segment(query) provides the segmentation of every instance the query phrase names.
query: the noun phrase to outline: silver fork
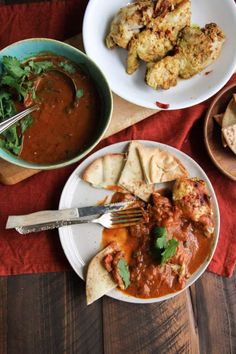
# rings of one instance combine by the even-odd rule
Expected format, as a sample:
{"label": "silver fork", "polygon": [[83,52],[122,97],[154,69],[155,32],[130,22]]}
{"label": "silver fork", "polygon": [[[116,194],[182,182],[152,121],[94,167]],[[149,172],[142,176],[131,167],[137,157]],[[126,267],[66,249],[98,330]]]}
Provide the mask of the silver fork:
{"label": "silver fork", "polygon": [[143,213],[141,208],[132,208],[130,209],[120,210],[104,214],[99,217],[95,219],[80,219],[60,220],[52,222],[48,222],[37,224],[25,226],[19,226],[14,228],[21,234],[26,234],[34,232],[44,231],[52,229],[59,228],[63,226],[78,224],[97,223],[101,225],[106,228],[115,228],[132,226],[143,221]]}

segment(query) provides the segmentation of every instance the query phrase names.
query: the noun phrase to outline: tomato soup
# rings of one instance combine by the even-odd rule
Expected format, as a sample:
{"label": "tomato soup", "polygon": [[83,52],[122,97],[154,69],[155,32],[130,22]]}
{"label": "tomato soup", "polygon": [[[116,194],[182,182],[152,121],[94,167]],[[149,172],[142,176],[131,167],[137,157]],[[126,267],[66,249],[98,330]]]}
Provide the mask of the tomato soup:
{"label": "tomato soup", "polygon": [[[35,94],[33,101],[39,105],[39,110],[32,113],[33,122],[25,131],[23,140],[22,149],[20,153],[20,158],[26,161],[36,163],[55,163],[64,161],[75,157],[79,152],[84,150],[89,143],[94,139],[100,115],[99,106],[99,96],[94,84],[90,77],[86,74],[75,64],[62,57],[56,56],[48,56],[45,58],[53,64],[53,69],[45,71],[42,75],[34,78]],[[41,57],[35,59],[37,63],[43,60]],[[73,82],[74,81],[77,91],[74,89]]]}

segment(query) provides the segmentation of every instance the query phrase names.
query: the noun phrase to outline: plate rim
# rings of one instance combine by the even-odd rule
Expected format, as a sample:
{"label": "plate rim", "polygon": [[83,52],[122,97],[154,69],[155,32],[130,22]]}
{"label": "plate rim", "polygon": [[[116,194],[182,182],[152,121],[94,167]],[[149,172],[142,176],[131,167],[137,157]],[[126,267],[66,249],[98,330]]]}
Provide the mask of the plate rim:
{"label": "plate rim", "polygon": [[[208,257],[204,262],[191,276],[186,286],[178,291],[160,297],[154,298],[150,298],[146,299],[134,297],[127,294],[122,293],[118,290],[113,290],[106,294],[105,295],[114,299],[130,303],[143,304],[147,304],[159,302],[172,298],[176,296],[182,292],[186,290],[194,283],[198,280],[201,275],[205,272],[211,261],[213,257],[218,243],[220,231],[220,212],[216,194],[209,178],[201,167],[192,157],[180,150],[170,145],[161,143],[155,141],[149,140],[134,140],[142,143],[146,143],[155,145],[160,148],[164,148],[167,146],[175,155],[176,150],[183,158],[187,158],[192,163],[200,170],[210,188],[212,198],[214,199],[214,205],[215,213],[214,217],[216,222],[216,226],[215,230],[214,241],[211,247],[211,252]],[[125,146],[125,144],[129,144],[132,140],[128,140],[108,145],[96,151],[90,155],[80,164],[76,167],[67,180],[65,184],[61,193],[58,210],[62,208],[64,195],[66,192],[66,190],[71,182],[77,176],[78,178],[78,172],[86,163],[88,159],[92,159],[96,154],[100,154],[108,148],[121,148]],[[63,250],[68,261],[71,266],[78,276],[84,281],[83,277],[79,274],[75,264],[71,262],[69,253],[70,253],[68,249],[66,249],[63,238],[63,232],[65,228],[63,227],[58,229],[60,242]],[[123,298],[120,298],[119,293],[122,294]],[[68,229],[70,234],[72,232]]]}

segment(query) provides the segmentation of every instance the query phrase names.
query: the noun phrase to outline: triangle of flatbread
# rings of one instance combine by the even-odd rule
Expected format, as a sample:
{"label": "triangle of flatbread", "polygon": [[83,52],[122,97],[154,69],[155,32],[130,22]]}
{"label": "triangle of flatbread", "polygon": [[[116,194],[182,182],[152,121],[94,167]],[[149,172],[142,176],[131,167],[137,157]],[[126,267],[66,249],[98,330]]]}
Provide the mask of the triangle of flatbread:
{"label": "triangle of flatbread", "polygon": [[126,162],[121,174],[118,184],[126,189],[144,201],[148,201],[149,197],[154,191],[154,186],[146,184],[143,172],[138,153],[137,148],[141,145],[136,141],[132,141],[129,145],[128,154]]}
{"label": "triangle of flatbread", "polygon": [[150,184],[157,183],[166,182],[174,180],[183,177],[187,177],[188,173],[186,169],[178,159],[174,156],[168,152],[160,149],[156,147],[149,147],[138,144],[137,149],[141,163],[146,182]]}
{"label": "triangle of flatbread", "polygon": [[236,124],[234,124],[232,125],[222,129],[222,132],[227,143],[227,144],[232,151],[236,154]]}
{"label": "triangle of flatbread", "polygon": [[111,275],[105,268],[102,263],[105,256],[114,251],[112,245],[109,245],[101,251],[93,258],[89,264],[86,277],[86,295],[87,305],[92,303],[107,293],[111,290],[117,287],[117,283],[113,279]]}
{"label": "triangle of flatbread", "polygon": [[83,173],[82,178],[85,181],[91,183],[94,187],[101,188],[108,188],[117,185],[118,180],[120,176],[125,160],[125,154],[120,154],[108,154],[97,159],[88,166]]}
{"label": "triangle of flatbread", "polygon": [[236,122],[236,101],[232,98],[229,103],[223,116],[222,124],[222,128],[227,128],[227,127],[235,124]]}

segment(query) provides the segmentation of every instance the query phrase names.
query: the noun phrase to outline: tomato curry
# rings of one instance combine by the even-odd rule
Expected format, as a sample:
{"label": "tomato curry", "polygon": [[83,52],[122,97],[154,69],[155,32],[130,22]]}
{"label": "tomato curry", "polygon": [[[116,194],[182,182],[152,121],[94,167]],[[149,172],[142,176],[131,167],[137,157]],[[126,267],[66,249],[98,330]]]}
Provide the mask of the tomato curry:
{"label": "tomato curry", "polygon": [[[112,229],[103,229],[103,247],[112,242],[117,242],[123,253],[129,269],[130,275],[130,282],[128,287],[123,291],[127,294],[135,297],[144,298],[154,298],[178,291],[184,287],[188,278],[203,264],[211,252],[213,233],[212,227],[210,235],[205,232],[209,229],[209,224],[213,225],[213,219],[211,213],[205,215],[196,222],[193,213],[186,216],[185,210],[190,210],[190,204],[194,203],[194,208],[199,201],[211,210],[211,206],[209,198],[204,197],[204,191],[201,191],[202,185],[194,182],[198,195],[194,202],[189,198],[185,198],[185,203],[180,204],[173,202],[172,192],[165,190],[153,194],[150,201],[147,205],[131,195],[127,193],[114,193],[112,202],[134,199],[134,203],[141,206],[146,214],[144,222],[128,228]],[[155,248],[156,244],[159,248]]]}

